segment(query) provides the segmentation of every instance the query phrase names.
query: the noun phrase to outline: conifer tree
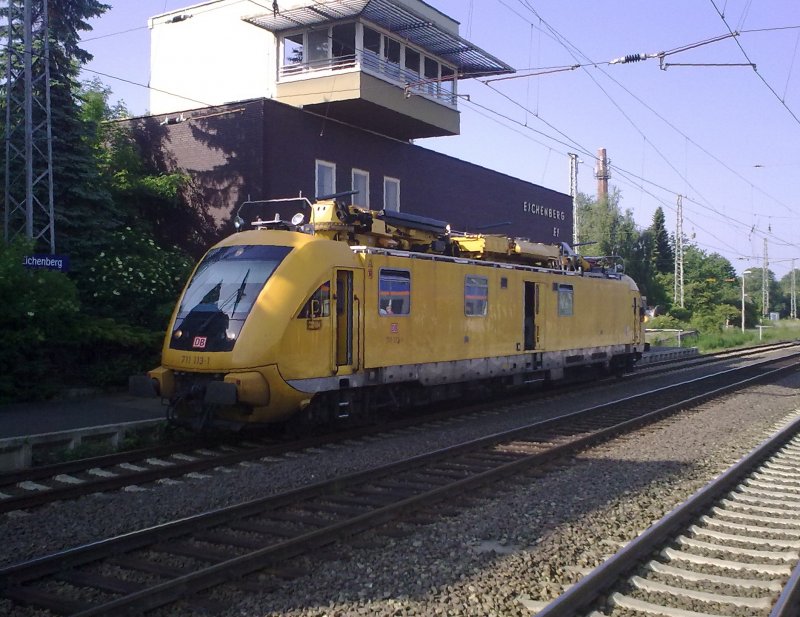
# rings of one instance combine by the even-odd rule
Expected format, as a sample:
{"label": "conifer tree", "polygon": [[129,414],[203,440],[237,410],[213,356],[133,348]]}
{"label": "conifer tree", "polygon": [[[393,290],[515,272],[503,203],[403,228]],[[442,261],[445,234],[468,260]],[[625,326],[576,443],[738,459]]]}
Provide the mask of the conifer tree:
{"label": "conifer tree", "polygon": [[[75,267],[79,269],[82,257],[90,253],[97,237],[96,231],[108,226],[113,211],[110,196],[98,180],[97,171],[81,118],[78,77],[81,66],[93,57],[80,47],[80,34],[91,30],[88,19],[102,15],[110,6],[95,0],[47,0],[49,26],[48,30],[52,143],[53,178],[56,242],[59,252],[70,253]],[[19,97],[25,86],[18,79],[8,83],[3,80],[0,95],[1,118],[5,118],[6,88],[16,90]],[[32,3],[32,22],[37,29],[43,27],[41,17],[45,0]],[[0,8],[0,22],[7,22],[9,8]],[[34,62],[33,72],[44,71],[44,62]],[[44,89],[44,81],[34,75],[34,86]],[[7,48],[0,51],[3,67],[8,60]],[[38,100],[45,100],[45,92],[37,91],[32,95]],[[12,62],[18,61],[18,54],[12,54]],[[35,35],[34,40],[43,40],[43,36]],[[22,45],[22,40],[10,43]],[[43,53],[34,49],[34,55]]]}
{"label": "conifer tree", "polygon": [[667,274],[674,272],[674,253],[665,224],[665,216],[662,208],[658,207],[654,213],[653,220],[650,231],[653,241],[653,249],[652,256],[655,269],[658,273]]}

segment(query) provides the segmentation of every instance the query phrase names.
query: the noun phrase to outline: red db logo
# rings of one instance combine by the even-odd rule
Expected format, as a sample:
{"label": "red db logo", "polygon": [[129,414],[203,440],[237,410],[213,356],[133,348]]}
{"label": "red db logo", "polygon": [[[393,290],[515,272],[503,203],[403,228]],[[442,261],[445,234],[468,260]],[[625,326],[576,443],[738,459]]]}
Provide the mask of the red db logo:
{"label": "red db logo", "polygon": [[207,337],[201,336],[196,336],[193,340],[193,348],[195,348],[204,349],[206,345],[207,339]]}

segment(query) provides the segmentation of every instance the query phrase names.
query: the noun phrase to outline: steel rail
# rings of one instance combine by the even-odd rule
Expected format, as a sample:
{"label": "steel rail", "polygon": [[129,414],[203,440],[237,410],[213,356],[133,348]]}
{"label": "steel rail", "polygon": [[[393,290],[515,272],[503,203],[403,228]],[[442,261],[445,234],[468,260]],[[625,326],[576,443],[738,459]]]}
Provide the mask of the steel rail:
{"label": "steel rail", "polygon": [[[171,478],[255,459],[280,456],[285,454],[390,432],[471,413],[485,406],[485,403],[457,411],[444,411],[422,415],[412,414],[407,417],[378,425],[363,426],[286,441],[251,445],[244,445],[240,442],[220,442],[217,446],[198,444],[176,444],[123,452],[12,472],[0,475],[0,487],[27,481],[37,481],[63,474],[87,473],[92,468],[108,469],[124,463],[143,463],[147,458],[165,458],[176,455],[188,455],[199,458],[195,460],[173,460],[170,466],[157,466],[141,471],[119,471],[112,477],[99,477],[86,480],[78,484],[50,487],[34,493],[15,495],[0,499],[0,513],[40,506],[51,502],[72,499],[89,494],[114,490],[133,484],[147,484],[166,478]],[[197,455],[197,450],[212,449],[220,445],[234,446],[242,449],[235,452],[215,451],[213,455]]]}
{"label": "steel rail", "polygon": [[[534,431],[541,436],[548,428],[554,429],[553,438],[569,422],[576,419],[598,421],[596,417],[603,411],[611,416],[611,425],[598,430],[578,427],[579,437],[534,454],[514,456],[510,462],[500,461],[495,467],[351,517],[299,536],[229,559],[77,613],[83,617],[115,613],[121,610],[148,610],[174,601],[186,595],[268,566],[395,518],[404,512],[430,504],[522,469],[573,453],[621,432],[631,430],[687,406],[796,368],[798,353],[788,358],[764,361],[741,369],[732,369],[688,382],[697,385],[749,371],[755,374],[688,398],[684,396],[668,405],[630,418],[646,397],[656,397],[662,400],[667,390],[686,390],[686,383],[666,387],[649,394],[633,396],[483,438],[374,469],[356,473],[273,496],[198,515],[79,547],[0,569],[0,590],[9,597],[26,582],[115,555],[258,514],[273,512],[284,506],[302,507],[302,502],[322,495],[323,499],[342,494],[358,486],[448,459],[521,438]],[[622,404],[628,408],[621,421],[619,408]],[[764,367],[780,363],[785,365],[769,371]],[[491,454],[501,458],[501,452]]]}
{"label": "steel rail", "polygon": [[[471,413],[486,404],[478,404],[455,412],[451,410],[396,420],[384,424],[357,428],[326,435],[308,437],[288,443],[278,443],[244,449],[238,453],[218,452],[211,456],[202,456],[196,461],[176,460],[169,466],[158,466],[140,471],[126,470],[115,470],[112,477],[85,478],[74,484],[48,486],[35,492],[13,494],[0,500],[0,513],[36,507],[56,501],[73,499],[88,494],[111,491],[133,484],[147,484],[161,479],[178,477],[193,472],[201,472],[219,466],[229,465],[266,456],[278,456],[287,452],[322,446],[339,441],[358,438]],[[143,461],[149,458],[161,458],[179,454],[194,455],[200,449],[212,449],[221,445],[235,445],[222,440],[216,440],[211,443],[179,443],[127,451],[10,472],[0,473],[0,492],[5,486],[8,493],[12,487],[23,482],[53,481],[57,476],[86,473],[92,468],[109,469],[124,463],[139,463],[147,467]],[[687,359],[678,362],[676,367],[720,361],[731,356],[747,355],[786,348],[797,343],[779,343],[726,352],[722,355]],[[656,363],[642,370],[641,375],[651,375],[662,368],[664,363]],[[509,403],[530,399],[531,393],[508,398]],[[588,382],[585,387],[593,387],[597,382]],[[675,365],[675,360],[665,364]]]}
{"label": "steel rail", "polygon": [[800,616],[800,563],[798,563],[793,570],[773,608],[768,617],[796,617]]}
{"label": "steel rail", "polygon": [[[720,476],[697,492],[585,576],[537,613],[535,617],[573,617],[587,610],[640,563],[651,556],[657,550],[698,517],[698,513],[708,510],[723,495],[738,484],[757,466],[770,457],[800,432],[800,417],[758,446]],[[796,566],[770,617],[789,617],[797,614],[799,591],[800,566]]]}

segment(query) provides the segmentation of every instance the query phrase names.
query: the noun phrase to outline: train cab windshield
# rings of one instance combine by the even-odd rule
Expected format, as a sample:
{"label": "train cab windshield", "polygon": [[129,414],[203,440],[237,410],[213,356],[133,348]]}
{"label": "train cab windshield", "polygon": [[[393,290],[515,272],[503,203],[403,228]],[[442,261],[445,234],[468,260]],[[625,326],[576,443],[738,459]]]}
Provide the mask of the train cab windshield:
{"label": "train cab windshield", "polygon": [[292,247],[268,246],[225,246],[211,250],[199,265],[187,288],[181,301],[171,338],[170,347],[174,349],[197,351],[232,351],[244,323],[263,287],[275,270],[290,251]]}

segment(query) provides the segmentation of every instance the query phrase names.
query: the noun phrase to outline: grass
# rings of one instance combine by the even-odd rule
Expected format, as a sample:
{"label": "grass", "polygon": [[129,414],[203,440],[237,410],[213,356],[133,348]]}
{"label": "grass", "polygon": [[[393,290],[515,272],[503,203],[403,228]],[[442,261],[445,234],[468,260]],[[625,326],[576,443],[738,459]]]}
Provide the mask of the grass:
{"label": "grass", "polygon": [[32,456],[32,466],[52,464],[112,454],[117,452],[133,450],[189,440],[193,435],[182,429],[170,426],[163,422],[151,427],[128,432],[116,448],[106,439],[94,439],[90,437],[86,438],[79,444],[72,448],[64,447],[49,448],[45,447],[34,448]]}
{"label": "grass", "polygon": [[800,320],[786,320],[763,326],[760,334],[758,329],[748,329],[743,332],[738,328],[732,328],[719,332],[700,334],[696,341],[691,342],[691,346],[697,346],[700,352],[706,352],[716,350],[752,346],[765,343],[797,340],[800,339]]}

